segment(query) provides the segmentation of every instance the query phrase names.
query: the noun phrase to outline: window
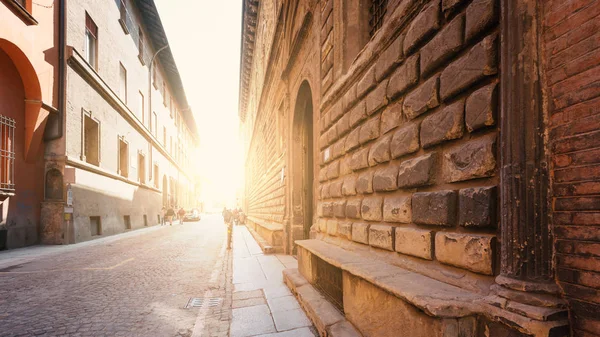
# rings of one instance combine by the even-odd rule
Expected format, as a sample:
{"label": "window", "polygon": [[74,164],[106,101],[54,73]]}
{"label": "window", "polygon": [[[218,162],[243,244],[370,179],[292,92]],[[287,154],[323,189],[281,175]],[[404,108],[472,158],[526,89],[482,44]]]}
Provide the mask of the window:
{"label": "window", "polygon": [[140,90],[138,93],[138,112],[141,118],[141,121],[143,125],[147,125],[145,123],[145,108],[144,110],[145,101],[144,96]]}
{"label": "window", "polygon": [[159,168],[158,164],[154,164],[154,187],[158,189],[159,187]]}
{"label": "window", "polygon": [[152,123],[151,127],[153,131],[153,133],[155,137],[158,137],[157,130],[158,123],[157,118],[157,113],[155,112],[153,112],[153,114],[151,122]]}
{"label": "window", "polygon": [[169,102],[169,106],[170,116],[173,117],[174,115],[174,106],[172,97],[170,97]]}
{"label": "window", "polygon": [[124,223],[125,229],[129,229],[133,228],[131,226],[131,220],[130,215],[124,215]]}
{"label": "window", "polygon": [[166,127],[163,127],[163,146],[165,146],[166,148],[167,142],[167,132]]}
{"label": "window", "polygon": [[138,154],[138,180],[141,184],[145,184],[146,183],[146,179],[145,160],[145,156],[140,151]]}
{"label": "window", "polygon": [[90,116],[86,114],[84,117],[84,134],[83,155],[81,159],[90,164],[94,165],[99,166],[100,162],[100,130],[99,123]]}
{"label": "window", "polygon": [[15,148],[14,139],[16,124],[15,120],[4,116],[0,116],[0,190],[7,192],[11,192],[15,190],[14,174],[15,152]]}
{"label": "window", "polygon": [[96,25],[88,14],[86,12],[86,21],[85,44],[84,57],[90,66],[96,70],[97,70],[97,66],[98,42],[97,44],[98,36],[98,29]]}
{"label": "window", "polygon": [[[163,94],[163,103],[166,108],[168,103],[167,92],[166,83],[163,80],[162,84]],[[171,115],[172,117],[172,114]]]}
{"label": "window", "polygon": [[127,104],[127,72],[124,66],[120,63],[119,85],[119,96],[124,103]]}
{"label": "window", "polygon": [[370,16],[369,23],[370,31],[368,35],[373,36],[378,29],[382,26],[387,9],[387,0],[372,0],[370,5],[369,12]]}
{"label": "window", "polygon": [[120,9],[120,15],[119,22],[125,33],[125,34],[129,34],[129,30],[127,26],[127,14],[126,1],[124,0],[120,0],[119,11]]}
{"label": "window", "polygon": [[118,169],[117,173],[122,176],[124,177],[128,177],[129,165],[129,149],[128,144],[124,139],[123,137],[119,137],[118,142],[119,151],[118,164]]}
{"label": "window", "polygon": [[139,27],[138,30],[138,52],[139,50],[138,58],[142,64],[143,65],[145,65],[144,54],[144,35],[141,27]]}

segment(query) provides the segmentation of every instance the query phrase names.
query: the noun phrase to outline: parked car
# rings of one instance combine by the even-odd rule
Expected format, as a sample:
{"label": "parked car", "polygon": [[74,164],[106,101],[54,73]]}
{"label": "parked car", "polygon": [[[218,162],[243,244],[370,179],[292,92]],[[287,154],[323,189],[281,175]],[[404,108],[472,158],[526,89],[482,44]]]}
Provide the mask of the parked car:
{"label": "parked car", "polygon": [[186,212],[185,216],[184,217],[184,221],[199,221],[201,220],[200,213],[198,209],[194,208]]}

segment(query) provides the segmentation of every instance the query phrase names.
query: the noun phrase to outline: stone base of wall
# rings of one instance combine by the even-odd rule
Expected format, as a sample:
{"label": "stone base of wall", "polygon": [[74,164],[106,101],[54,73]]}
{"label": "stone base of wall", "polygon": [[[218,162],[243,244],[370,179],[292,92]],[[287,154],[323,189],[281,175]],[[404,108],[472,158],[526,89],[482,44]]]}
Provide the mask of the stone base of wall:
{"label": "stone base of wall", "polygon": [[64,220],[64,204],[61,200],[60,202],[43,202],[41,209],[41,243],[53,245],[68,244],[69,242],[65,241]]}
{"label": "stone base of wall", "polygon": [[[330,330],[340,322],[357,330],[356,336],[373,337],[397,336],[399,331],[405,336],[482,337],[498,336],[505,337],[523,337],[527,336],[546,337],[569,337],[568,323],[565,319],[542,321],[526,317],[497,304],[494,300],[495,296],[474,293],[377,260],[371,259],[318,240],[298,241],[298,270],[284,270],[284,278],[287,284],[300,301],[322,336],[334,336]],[[342,271],[343,307],[343,314],[311,285],[317,281],[317,270],[316,265],[319,258]],[[352,333],[343,336],[354,336]]]}
{"label": "stone base of wall", "polygon": [[256,219],[247,219],[247,226],[259,244],[264,253],[283,253],[284,250],[283,245],[283,226],[276,224],[271,224],[259,221]]}

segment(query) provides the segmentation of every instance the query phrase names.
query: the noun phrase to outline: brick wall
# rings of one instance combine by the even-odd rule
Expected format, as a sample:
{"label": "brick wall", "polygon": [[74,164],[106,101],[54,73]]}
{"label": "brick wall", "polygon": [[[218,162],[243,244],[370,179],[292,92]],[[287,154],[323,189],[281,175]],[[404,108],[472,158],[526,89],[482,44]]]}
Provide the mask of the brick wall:
{"label": "brick wall", "polygon": [[544,71],[548,102],[553,200],[553,229],[556,236],[556,276],[570,304],[573,331],[575,336],[600,336],[600,292],[600,229],[600,120],[600,1],[581,0],[563,1],[550,0],[543,3],[543,33],[542,40],[545,58]]}
{"label": "brick wall", "polygon": [[[383,27],[379,35],[394,34],[385,50],[375,51],[382,39],[377,34],[366,46],[358,60],[376,55],[366,66],[352,65],[337,99],[333,93],[322,107],[320,144],[321,166],[319,173],[318,229],[321,239],[330,240],[334,237],[406,256],[411,262],[404,266],[422,271],[436,269],[463,275],[495,275],[497,271],[496,241],[497,225],[497,128],[498,46],[498,2],[493,0],[459,1],[430,1],[414,10],[401,6],[398,10],[408,11],[402,21]],[[461,286],[466,284],[448,277],[445,281]],[[443,271],[434,277],[443,278]],[[334,89],[340,85],[334,81]]]}

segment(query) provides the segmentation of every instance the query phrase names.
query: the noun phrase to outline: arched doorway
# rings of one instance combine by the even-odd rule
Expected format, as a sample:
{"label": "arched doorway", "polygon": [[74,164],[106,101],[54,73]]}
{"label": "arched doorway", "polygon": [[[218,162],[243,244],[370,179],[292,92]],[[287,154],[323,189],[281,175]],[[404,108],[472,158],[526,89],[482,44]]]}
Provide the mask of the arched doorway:
{"label": "arched doorway", "polygon": [[312,94],[309,83],[305,80],[301,85],[295,103],[293,124],[291,160],[292,210],[291,247],[293,247],[293,253],[295,253],[295,248],[293,242],[296,240],[309,238],[310,229],[312,225],[314,203],[313,192],[314,170],[313,127],[313,109]]}
{"label": "arched doorway", "polygon": [[169,206],[168,201],[168,180],[165,174],[164,176],[163,174],[162,189],[163,204],[166,208],[167,207]]}

